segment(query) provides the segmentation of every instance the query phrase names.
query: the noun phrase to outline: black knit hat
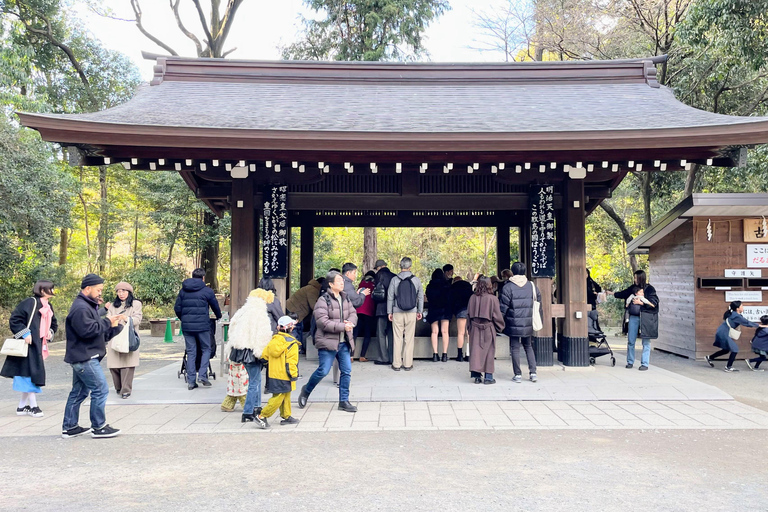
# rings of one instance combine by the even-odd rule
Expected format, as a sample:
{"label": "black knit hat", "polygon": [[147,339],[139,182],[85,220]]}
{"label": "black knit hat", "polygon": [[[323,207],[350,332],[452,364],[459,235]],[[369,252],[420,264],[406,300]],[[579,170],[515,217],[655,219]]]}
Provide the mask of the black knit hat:
{"label": "black knit hat", "polygon": [[81,283],[81,290],[89,286],[92,286],[104,283],[104,279],[98,275],[93,273],[91,273],[86,275],[83,279]]}

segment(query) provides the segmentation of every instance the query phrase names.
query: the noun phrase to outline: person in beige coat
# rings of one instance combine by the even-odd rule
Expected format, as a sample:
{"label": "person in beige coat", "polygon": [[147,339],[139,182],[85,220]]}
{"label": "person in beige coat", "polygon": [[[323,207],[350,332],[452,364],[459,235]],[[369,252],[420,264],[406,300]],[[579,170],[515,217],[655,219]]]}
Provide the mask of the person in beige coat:
{"label": "person in beige coat", "polygon": [[[135,369],[139,364],[140,355],[138,350],[126,353],[121,353],[112,349],[111,340],[107,347],[107,365],[112,376],[116,392],[124,399],[128,398],[131,394]],[[108,316],[124,315],[132,319],[133,326],[137,333],[143,316],[141,302],[133,298],[133,286],[126,282],[121,282],[116,285],[115,290],[117,297],[114,302],[105,304]]]}

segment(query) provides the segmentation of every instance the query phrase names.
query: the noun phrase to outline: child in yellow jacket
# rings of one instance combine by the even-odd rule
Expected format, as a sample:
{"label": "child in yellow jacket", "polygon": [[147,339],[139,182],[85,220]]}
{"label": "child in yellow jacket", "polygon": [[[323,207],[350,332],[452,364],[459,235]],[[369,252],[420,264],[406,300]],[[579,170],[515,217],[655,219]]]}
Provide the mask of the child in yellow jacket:
{"label": "child in yellow jacket", "polygon": [[296,424],[300,421],[291,416],[291,391],[295,389],[295,383],[298,378],[298,366],[300,342],[290,335],[297,321],[288,316],[283,316],[278,319],[278,331],[273,337],[261,356],[268,360],[267,391],[273,394],[266,405],[256,417],[255,422],[257,427],[264,429],[269,427],[267,420],[280,408],[281,425]]}

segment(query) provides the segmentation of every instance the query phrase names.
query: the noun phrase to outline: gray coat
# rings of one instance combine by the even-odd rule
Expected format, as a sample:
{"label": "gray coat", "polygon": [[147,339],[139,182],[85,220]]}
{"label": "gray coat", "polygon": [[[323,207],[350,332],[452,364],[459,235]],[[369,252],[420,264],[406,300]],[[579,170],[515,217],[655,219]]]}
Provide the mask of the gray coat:
{"label": "gray coat", "polygon": [[[527,281],[522,287],[513,282],[511,282],[503,287],[500,299],[500,309],[505,321],[504,334],[510,337],[530,337],[534,335],[532,324],[533,306],[533,294],[532,290],[533,284],[531,281]],[[541,299],[540,290],[536,289],[536,299],[539,303]]]}
{"label": "gray coat", "polygon": [[[388,314],[398,313],[403,311],[397,307],[396,297],[398,288],[402,280],[407,278],[413,274],[409,271],[402,271],[391,279],[387,292],[387,310]],[[424,299],[424,293],[422,285],[418,277],[414,276],[412,280],[411,280],[417,291],[417,307],[415,308],[416,312],[420,314],[423,313]]]}
{"label": "gray coat", "polygon": [[365,299],[365,295],[357,292],[355,286],[354,282],[345,275],[343,275],[344,285],[343,291],[352,303],[352,305],[356,308],[360,307],[363,303]]}

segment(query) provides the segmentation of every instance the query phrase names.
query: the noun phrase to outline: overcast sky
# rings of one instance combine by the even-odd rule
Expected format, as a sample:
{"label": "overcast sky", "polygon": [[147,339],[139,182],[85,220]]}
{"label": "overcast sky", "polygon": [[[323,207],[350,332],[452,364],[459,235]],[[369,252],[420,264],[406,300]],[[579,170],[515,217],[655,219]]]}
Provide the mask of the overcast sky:
{"label": "overcast sky", "polygon": [[[227,57],[235,59],[280,59],[279,47],[289,44],[297,38],[301,26],[300,14],[313,15],[303,5],[302,0],[245,0],[239,9],[227,42],[227,49],[237,46],[237,50]],[[502,56],[470,49],[476,36],[471,9],[482,10],[498,4],[500,0],[449,0],[452,9],[433,22],[426,33],[426,47],[430,55],[430,60],[437,62],[460,62],[501,60]],[[103,18],[82,8],[79,13],[90,31],[108,47],[123,52],[136,63],[145,79],[152,78],[152,62],[141,59],[141,50],[159,53],[166,53],[140,33],[134,23]],[[141,3],[145,27],[153,34],[176,50],[180,55],[195,56],[195,45],[178,30],[167,0],[143,0]],[[181,2],[189,7],[182,11],[182,17],[188,29],[195,31],[202,40],[202,31],[191,1],[186,0]],[[104,4],[112,8],[114,16],[129,19],[134,17],[128,0],[106,0]]]}

